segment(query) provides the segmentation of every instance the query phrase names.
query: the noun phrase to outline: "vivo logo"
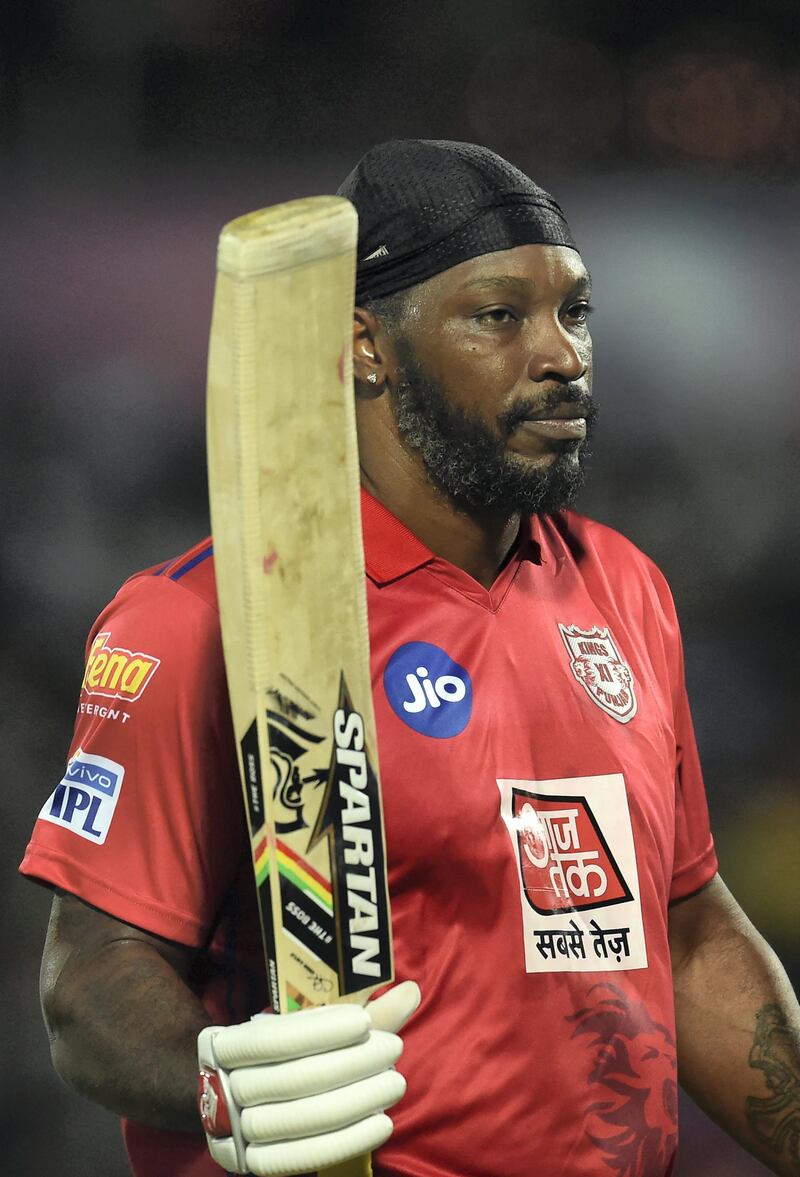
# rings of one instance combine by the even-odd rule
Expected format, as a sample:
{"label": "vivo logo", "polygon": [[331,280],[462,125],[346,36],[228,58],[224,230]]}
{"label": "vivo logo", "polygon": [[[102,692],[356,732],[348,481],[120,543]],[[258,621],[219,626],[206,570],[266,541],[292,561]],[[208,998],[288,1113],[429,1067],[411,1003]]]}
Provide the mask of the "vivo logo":
{"label": "vivo logo", "polygon": [[64,779],[65,783],[81,784],[109,795],[113,794],[119,778],[117,773],[112,773],[89,762],[74,761],[68,765],[66,775]]}

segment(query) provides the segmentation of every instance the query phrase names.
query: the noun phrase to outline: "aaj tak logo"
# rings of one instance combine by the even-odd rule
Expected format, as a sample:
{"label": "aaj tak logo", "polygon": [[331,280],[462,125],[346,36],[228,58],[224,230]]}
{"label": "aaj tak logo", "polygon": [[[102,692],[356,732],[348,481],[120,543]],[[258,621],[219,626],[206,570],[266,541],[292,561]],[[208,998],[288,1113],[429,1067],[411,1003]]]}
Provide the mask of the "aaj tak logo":
{"label": "aaj tak logo", "polygon": [[635,847],[626,783],[622,773],[575,778],[543,780],[497,779],[501,800],[501,815],[511,840],[520,892],[524,960],[526,972],[604,972],[648,967]]}
{"label": "aaj tak logo", "polygon": [[632,672],[629,667],[622,659],[608,628],[585,630],[578,627],[559,624],[559,629],[570,657],[570,666],[573,674],[589,696],[601,709],[621,723],[627,723],[636,716],[638,706],[634,688]]}
{"label": "aaj tak logo", "polygon": [[513,789],[512,794],[512,813],[517,834],[518,855],[524,893],[531,906],[542,915],[617,904],[632,899],[631,893],[586,797],[548,796]]}

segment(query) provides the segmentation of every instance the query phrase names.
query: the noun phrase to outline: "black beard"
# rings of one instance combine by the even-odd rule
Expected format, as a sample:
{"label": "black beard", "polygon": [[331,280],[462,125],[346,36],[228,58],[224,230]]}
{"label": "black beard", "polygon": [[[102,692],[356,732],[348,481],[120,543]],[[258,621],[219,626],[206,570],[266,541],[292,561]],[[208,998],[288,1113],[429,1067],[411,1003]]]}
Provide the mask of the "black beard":
{"label": "black beard", "polygon": [[[400,382],[389,392],[399,434],[408,446],[419,453],[431,482],[461,510],[537,514],[549,514],[572,504],[584,481],[589,439],[598,411],[592,398],[570,383],[555,389],[544,401],[534,397],[500,417],[501,436],[493,435],[482,420],[451,404],[440,386],[424,372],[407,340],[396,341],[400,361]],[[586,416],[586,440],[567,442],[548,470],[535,470],[521,457],[507,450],[505,442],[518,424],[532,413],[550,409],[566,402],[578,404]]]}

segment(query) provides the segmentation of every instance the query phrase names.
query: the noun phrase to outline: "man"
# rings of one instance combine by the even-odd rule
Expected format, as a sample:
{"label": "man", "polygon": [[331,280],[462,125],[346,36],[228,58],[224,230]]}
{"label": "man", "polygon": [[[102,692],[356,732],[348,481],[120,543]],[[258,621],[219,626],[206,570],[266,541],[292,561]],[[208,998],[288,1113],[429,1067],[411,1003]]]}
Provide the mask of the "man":
{"label": "man", "polygon": [[[76,1088],[126,1117],[126,1141],[136,1174],[214,1174],[194,1105],[196,1041],[204,1059],[211,1041],[224,1078],[225,1114],[205,1114],[211,1152],[224,1167],[263,1173],[301,1172],[376,1147],[375,1172],[384,1177],[559,1177],[610,1174],[651,1177],[671,1172],[677,1143],[677,1079],[740,1142],[780,1175],[800,1172],[800,1012],[782,968],[719,880],[684,684],[680,636],[670,593],[659,571],[623,537],[566,509],[579,486],[592,422],[589,277],[559,206],[524,175],[483,148],[443,142],[407,141],[380,145],[364,157],[341,187],[361,216],[354,350],[374,692],[380,741],[398,984],[363,1011],[340,1007],[245,1023],[265,1002],[265,989],[226,697],[209,543],[129,580],[93,628],[68,773],[42,810],[22,870],[57,889],[44,959],[42,989],[55,1067]],[[396,1033],[417,1004],[416,979],[424,1000],[404,1030],[403,1082],[391,1068],[402,1047]]]}

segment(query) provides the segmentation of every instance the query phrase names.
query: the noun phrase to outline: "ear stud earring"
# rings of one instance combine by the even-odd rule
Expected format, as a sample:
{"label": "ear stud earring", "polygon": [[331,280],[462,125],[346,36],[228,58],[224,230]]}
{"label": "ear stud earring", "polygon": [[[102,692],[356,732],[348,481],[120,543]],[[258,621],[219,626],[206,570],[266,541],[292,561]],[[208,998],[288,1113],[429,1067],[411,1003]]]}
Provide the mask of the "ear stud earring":
{"label": "ear stud earring", "polygon": [[367,382],[373,385],[377,383],[378,378],[376,372],[371,372],[367,377]]}

